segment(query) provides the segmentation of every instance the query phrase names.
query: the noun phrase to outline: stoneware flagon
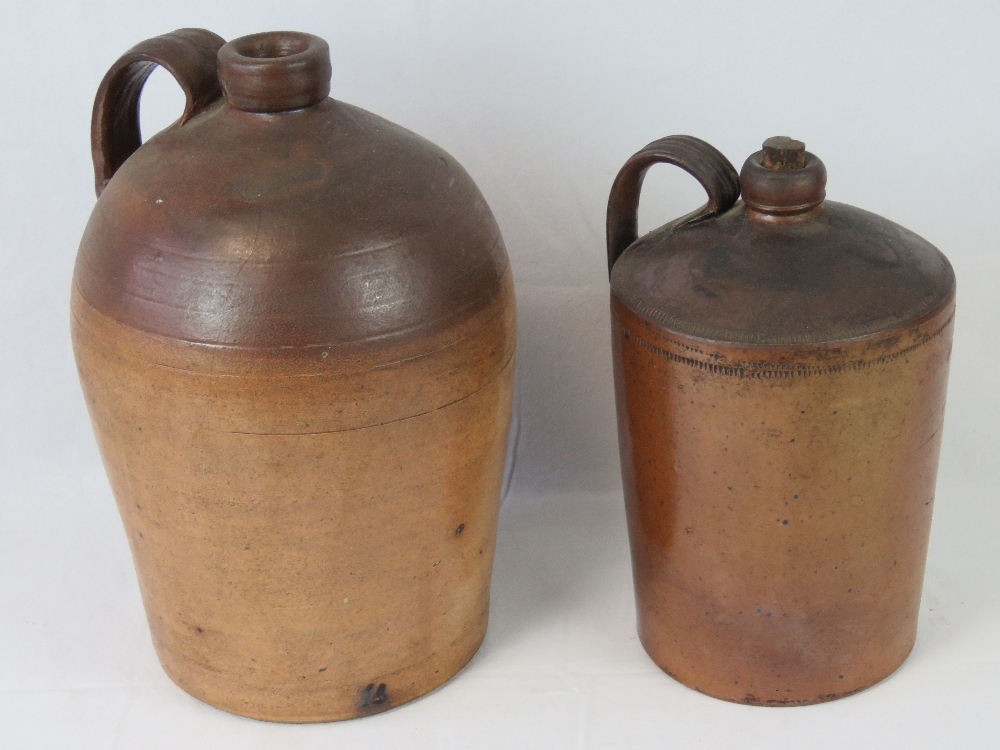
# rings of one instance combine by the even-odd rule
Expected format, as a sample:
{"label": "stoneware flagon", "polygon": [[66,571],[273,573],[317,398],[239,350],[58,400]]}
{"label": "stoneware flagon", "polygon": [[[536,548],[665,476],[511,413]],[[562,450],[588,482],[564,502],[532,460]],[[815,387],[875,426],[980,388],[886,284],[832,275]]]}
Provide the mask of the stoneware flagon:
{"label": "stoneware flagon", "polygon": [[[473,181],[452,157],[426,140],[362,109],[328,98],[332,73],[328,46],[316,36],[287,32],[257,34],[228,42],[205,30],[184,29],[140,43],[115,63],[98,90],[91,130],[98,200],[81,243],[72,289],[72,332],[78,368],[98,442],[133,554],[155,648],[167,674],[190,694],[227,711],[263,719],[298,722],[344,719],[382,711],[427,693],[456,673],[475,653],[485,634],[496,524],[510,410],[515,340],[513,290],[507,256],[496,222]],[[142,85],[156,64],[171,72],[186,94],[186,108],[178,121],[140,146],[138,107]]]}
{"label": "stoneware flagon", "polygon": [[[810,704],[849,695],[882,680],[902,663],[914,644],[936,477],[954,313],[955,281],[951,266],[938,250],[911,232],[864,210],[825,200],[826,171],[822,161],[791,138],[771,138],[747,160],[740,175],[716,149],[693,137],[673,136],[654,142],[634,155],[621,170],[611,192],[607,222],[615,373],[621,458],[641,642],[657,665],[688,686],[724,700],[771,706]],[[636,212],[643,175],[655,163],[676,164],[700,181],[709,196],[704,208],[637,239]]]}

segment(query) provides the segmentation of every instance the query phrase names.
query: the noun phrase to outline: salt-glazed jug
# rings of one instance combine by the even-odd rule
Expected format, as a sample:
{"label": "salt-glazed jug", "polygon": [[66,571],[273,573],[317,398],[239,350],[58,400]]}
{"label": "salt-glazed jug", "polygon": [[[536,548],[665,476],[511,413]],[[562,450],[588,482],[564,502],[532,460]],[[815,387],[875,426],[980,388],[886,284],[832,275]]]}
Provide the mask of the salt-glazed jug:
{"label": "salt-glazed jug", "polygon": [[[621,459],[641,642],[656,664],[681,682],[711,696],[742,703],[775,706],[810,704],[840,698],[875,684],[901,665],[914,643],[934,494],[953,324],[955,281],[951,265],[937,249],[908,230],[864,210],[825,200],[826,170],[821,160],[791,138],[773,138],[747,159],[739,175],[722,154],[699,139],[674,135],[647,145],[624,165],[611,190],[607,221],[615,373]],[[636,212],[643,175],[655,162],[677,165],[699,180],[709,196],[704,208],[637,239]]]}
{"label": "salt-glazed jug", "polygon": [[[140,43],[113,64],[98,91],[91,128],[98,200],[80,245],[72,292],[72,332],[78,367],[92,422],[132,552],[156,651],[167,674],[188,693],[227,711],[263,719],[298,722],[344,719],[378,712],[416,698],[446,681],[473,657],[485,634],[494,543],[511,401],[515,338],[512,278],[496,220],[469,176],[451,156],[417,135],[357,107],[330,98],[331,62],[325,41],[299,32],[262,33],[228,42],[205,30],[184,29]],[[171,72],[187,95],[181,119],[140,146],[138,107],[142,85],[156,64]]]}

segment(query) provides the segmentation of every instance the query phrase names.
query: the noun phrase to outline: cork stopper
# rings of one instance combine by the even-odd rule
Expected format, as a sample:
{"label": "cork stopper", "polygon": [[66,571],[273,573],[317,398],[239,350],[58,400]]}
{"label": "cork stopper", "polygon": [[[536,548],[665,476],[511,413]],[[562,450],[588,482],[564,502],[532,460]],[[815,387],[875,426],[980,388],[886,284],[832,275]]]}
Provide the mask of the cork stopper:
{"label": "cork stopper", "polygon": [[775,136],[767,139],[763,144],[763,151],[762,164],[765,168],[775,170],[783,170],[800,169],[805,166],[805,143],[786,136]]}

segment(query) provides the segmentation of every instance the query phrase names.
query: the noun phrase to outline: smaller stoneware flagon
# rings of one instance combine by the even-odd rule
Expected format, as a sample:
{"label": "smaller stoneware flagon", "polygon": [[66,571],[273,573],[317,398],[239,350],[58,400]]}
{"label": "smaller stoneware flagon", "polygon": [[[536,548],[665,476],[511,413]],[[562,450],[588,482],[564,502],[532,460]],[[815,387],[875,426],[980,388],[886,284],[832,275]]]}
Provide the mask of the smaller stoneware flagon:
{"label": "smaller stoneware flagon", "polygon": [[[607,222],[615,375],[621,457],[641,641],[655,662],[679,681],[717,698],[756,705],[787,706],[827,701],[857,692],[885,678],[903,662],[914,643],[935,486],[954,315],[955,281],[951,265],[937,249],[911,232],[872,213],[825,199],[826,171],[822,161],[792,138],[773,138],[746,160],[740,175],[719,151],[693,137],[673,136],[651,143],[628,160],[611,188]],[[643,175],[652,164],[677,164],[700,181],[709,195],[705,207],[637,239],[636,212]]]}

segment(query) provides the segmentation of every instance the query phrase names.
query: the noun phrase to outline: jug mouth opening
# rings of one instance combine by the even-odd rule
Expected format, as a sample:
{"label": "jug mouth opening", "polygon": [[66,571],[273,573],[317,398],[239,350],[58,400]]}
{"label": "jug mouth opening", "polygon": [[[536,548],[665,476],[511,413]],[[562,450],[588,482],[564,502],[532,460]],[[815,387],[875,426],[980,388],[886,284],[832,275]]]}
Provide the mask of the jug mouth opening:
{"label": "jug mouth opening", "polygon": [[329,95],[332,71],[328,44],[319,37],[299,32],[278,31],[260,33],[241,37],[224,45],[218,52],[218,72],[220,84],[227,101],[233,107],[247,112],[270,113],[300,109],[320,103]]}
{"label": "jug mouth opening", "polygon": [[282,58],[301,54],[309,49],[310,43],[309,35],[293,32],[266,32],[239,38],[231,42],[236,52],[243,56],[257,59]]}

